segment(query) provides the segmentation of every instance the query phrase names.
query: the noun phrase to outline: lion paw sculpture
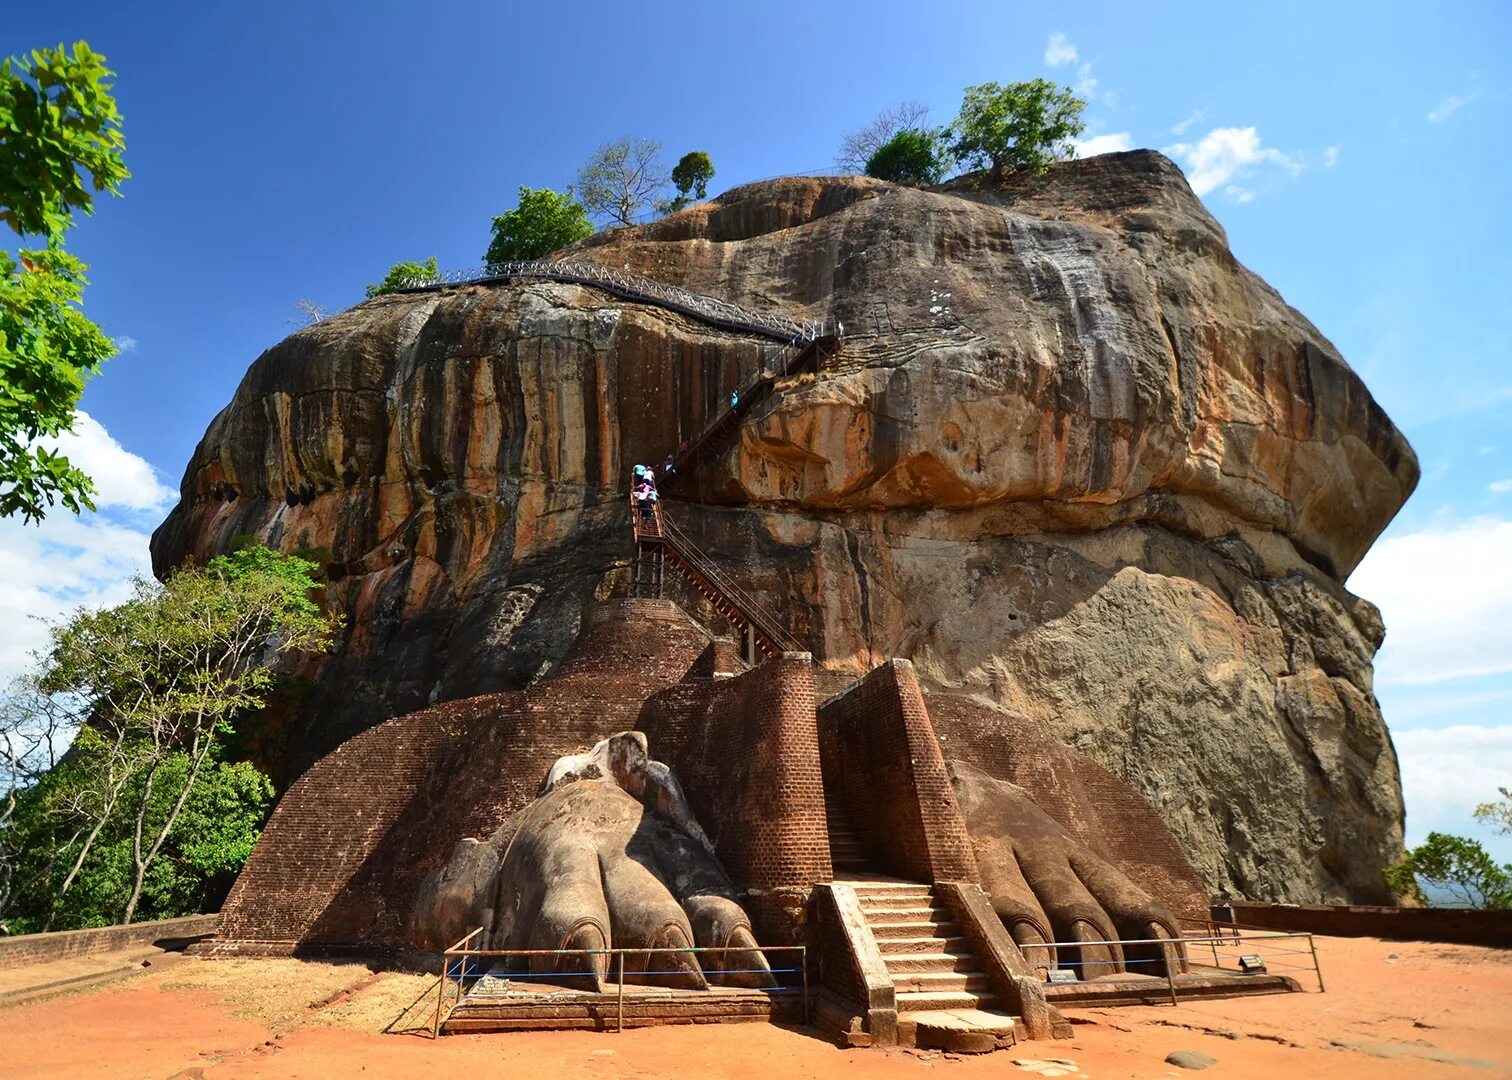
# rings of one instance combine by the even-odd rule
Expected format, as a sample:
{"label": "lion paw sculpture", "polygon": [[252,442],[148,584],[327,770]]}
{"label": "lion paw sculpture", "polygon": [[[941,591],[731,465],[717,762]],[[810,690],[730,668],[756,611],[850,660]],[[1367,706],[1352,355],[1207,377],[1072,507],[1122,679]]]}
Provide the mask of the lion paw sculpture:
{"label": "lion paw sculpture", "polygon": [[[638,949],[624,958],[625,980],[699,990],[710,985],[771,986],[774,980],[734,890],[669,767],[650,758],[645,734],[631,731],[613,735],[586,753],[562,757],[552,766],[538,796],[486,840],[462,839],[447,862],[428,876],[422,886],[412,926],[414,940],[439,949],[481,926],[483,948],[539,951],[524,964],[532,974],[562,973],[601,991],[613,967],[606,949]],[[696,946],[718,952],[649,950],[690,950]]]}

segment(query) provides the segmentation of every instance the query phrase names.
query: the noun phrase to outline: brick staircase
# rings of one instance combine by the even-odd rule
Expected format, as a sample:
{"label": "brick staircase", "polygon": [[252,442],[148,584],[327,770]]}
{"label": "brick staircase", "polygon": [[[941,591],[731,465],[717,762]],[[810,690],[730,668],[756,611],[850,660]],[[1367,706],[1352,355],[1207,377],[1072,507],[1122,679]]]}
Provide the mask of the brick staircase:
{"label": "brick staircase", "polygon": [[895,986],[899,1043],[959,1050],[987,1050],[1011,1044],[1026,1037],[1017,1019],[1000,1011],[1001,1005],[952,914],[937,898],[931,886],[899,881],[876,880],[847,882],[855,889],[869,927]]}
{"label": "brick staircase", "polygon": [[873,868],[848,816],[842,808],[826,797],[826,820],[833,871],[837,875],[867,872]]}

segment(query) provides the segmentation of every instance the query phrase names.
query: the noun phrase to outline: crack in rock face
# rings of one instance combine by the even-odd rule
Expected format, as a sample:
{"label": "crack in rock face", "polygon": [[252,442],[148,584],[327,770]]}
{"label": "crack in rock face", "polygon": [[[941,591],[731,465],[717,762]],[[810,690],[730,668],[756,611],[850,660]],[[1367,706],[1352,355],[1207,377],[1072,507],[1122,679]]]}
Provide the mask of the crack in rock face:
{"label": "crack in rock face", "polygon": [[[1297,901],[1389,902],[1381,870],[1401,854],[1402,806],[1396,759],[1372,690],[1371,661],[1384,633],[1374,607],[1346,591],[1346,577],[1412,491],[1419,473],[1414,453],[1328,339],[1230,254],[1222,231],[1169,160],[1143,150],[1055,165],[1043,179],[919,190],[856,177],[792,178],[749,185],[660,221],[589,237],[569,253],[776,315],[841,319],[850,335],[817,369],[780,381],[667,501],[675,522],[829,670],[859,673],[893,656],[912,658],[929,693],[957,697],[1063,740],[1128,782],[1155,806],[1214,895]],[[524,282],[375,298],[290,336],[259,357],[188,463],[179,504],[153,536],[155,570],[224,552],[243,533],[281,547],[327,550],[325,603],[346,619],[332,654],[304,663],[311,691],[268,715],[280,727],[265,765],[284,781],[357,732],[428,703],[529,686],[563,660],[586,602],[624,589],[628,551],[624,496],[634,463],[659,463],[753,383],[773,355],[771,343],[575,284]],[[674,582],[673,598],[717,632],[721,616]]]}

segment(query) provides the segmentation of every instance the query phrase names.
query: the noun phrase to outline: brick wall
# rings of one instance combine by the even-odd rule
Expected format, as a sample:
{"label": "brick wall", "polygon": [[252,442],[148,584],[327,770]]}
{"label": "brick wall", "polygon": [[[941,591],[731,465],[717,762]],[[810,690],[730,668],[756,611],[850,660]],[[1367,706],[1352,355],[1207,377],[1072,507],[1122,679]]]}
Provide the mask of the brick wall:
{"label": "brick wall", "polygon": [[1154,807],[1128,785],[1086,757],[1069,750],[1054,734],[1021,716],[1005,714],[962,696],[929,691],[924,698],[946,758],[963,760],[992,775],[1025,788],[1040,807],[1079,840],[1118,867],[1127,876],[1182,917],[1203,918],[1207,913],[1207,899],[1196,875]]}
{"label": "brick wall", "polygon": [[214,934],[221,916],[212,913],[165,920],[104,927],[24,935],[0,938],[0,969],[7,969],[165,942],[174,944]]}
{"label": "brick wall", "polygon": [[418,885],[430,869],[446,860],[461,837],[486,837],[536,794],[549,766],[559,756],[586,748],[610,734],[631,728],[646,696],[681,679],[709,642],[669,601],[619,600],[588,608],[577,642],[549,681],[527,690],[450,702],[379,725],[345,742],[305,773],[284,795],[226,901],[216,952],[240,941],[247,952],[330,951],[344,946],[402,943]]}
{"label": "brick wall", "polygon": [[841,804],[871,855],[897,876],[921,882],[978,880],[975,859],[935,733],[910,662],[896,659],[874,670],[850,689],[824,703],[818,714],[825,781]]}
{"label": "brick wall", "polygon": [[811,884],[832,877],[818,746],[811,663],[807,654],[785,654],[735,678],[675,686],[647,699],[637,726],[647,734],[652,756],[668,764],[680,778],[693,812],[714,843],[722,863],[737,888],[751,892],[747,905],[760,941],[779,944],[801,941],[805,905]]}
{"label": "brick wall", "polygon": [[1468,944],[1504,948],[1512,947],[1512,911],[1489,911],[1469,909],[1408,908],[1348,905],[1300,905],[1239,901],[1213,905],[1212,914],[1217,920],[1273,930],[1300,931],[1343,937],[1373,937],[1389,939]]}

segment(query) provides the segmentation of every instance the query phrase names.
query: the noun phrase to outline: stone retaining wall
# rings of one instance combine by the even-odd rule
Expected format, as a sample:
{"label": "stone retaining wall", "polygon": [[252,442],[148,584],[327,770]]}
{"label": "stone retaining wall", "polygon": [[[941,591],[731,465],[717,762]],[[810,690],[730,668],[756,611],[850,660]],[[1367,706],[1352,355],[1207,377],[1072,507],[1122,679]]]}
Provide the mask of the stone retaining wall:
{"label": "stone retaining wall", "polygon": [[169,941],[177,943],[214,934],[221,918],[218,912],[157,921],[0,938],[0,968],[10,968],[96,954]]}

